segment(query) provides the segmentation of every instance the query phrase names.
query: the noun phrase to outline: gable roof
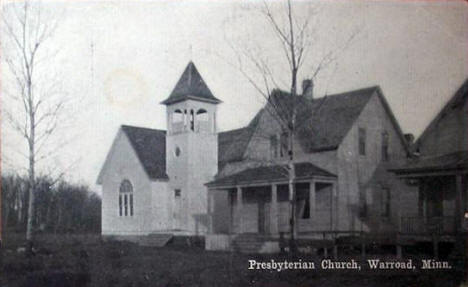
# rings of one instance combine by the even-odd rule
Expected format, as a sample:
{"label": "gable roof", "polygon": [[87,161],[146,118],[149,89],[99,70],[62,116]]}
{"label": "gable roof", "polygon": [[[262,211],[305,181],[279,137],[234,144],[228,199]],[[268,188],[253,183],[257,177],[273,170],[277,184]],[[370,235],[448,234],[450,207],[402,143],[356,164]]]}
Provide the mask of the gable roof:
{"label": "gable roof", "polygon": [[220,100],[214,97],[192,61],[191,60],[185,69],[176,85],[168,98],[161,103],[167,105],[174,103],[190,99],[198,100],[218,104],[216,103],[220,103]]}
{"label": "gable roof", "polygon": [[463,107],[463,106],[466,101],[468,97],[468,78],[457,91],[454,95],[441,110],[437,115],[430,123],[419,137],[415,143],[415,146],[418,147],[423,140],[434,130],[437,125],[442,119],[450,110]]}
{"label": "gable roof", "polygon": [[264,113],[262,108],[246,127],[228,131],[218,133],[218,167],[220,171],[226,163],[232,162],[239,161],[243,160],[244,155],[250,141],[257,127],[262,114]]}
{"label": "gable roof", "polygon": [[[379,86],[373,86],[352,91],[330,95],[310,100],[302,96],[297,96],[297,132],[298,140],[305,152],[316,152],[337,149],[373,95],[377,95],[395,128],[404,147],[408,150],[407,144],[400,127],[383,94]],[[288,113],[292,104],[291,98],[289,93],[279,90],[275,90],[272,94],[271,102],[280,107],[282,113]]]}
{"label": "gable roof", "polygon": [[168,179],[166,172],[166,131],[153,129],[122,125],[121,128],[127,136],[143,167],[150,179]]}
{"label": "gable roof", "polygon": [[304,108],[298,113],[298,136],[301,144],[306,152],[312,152],[337,149],[340,144],[351,128],[372,96],[379,87],[371,87],[367,88],[318,98],[311,101],[304,99],[305,103],[301,104]]}

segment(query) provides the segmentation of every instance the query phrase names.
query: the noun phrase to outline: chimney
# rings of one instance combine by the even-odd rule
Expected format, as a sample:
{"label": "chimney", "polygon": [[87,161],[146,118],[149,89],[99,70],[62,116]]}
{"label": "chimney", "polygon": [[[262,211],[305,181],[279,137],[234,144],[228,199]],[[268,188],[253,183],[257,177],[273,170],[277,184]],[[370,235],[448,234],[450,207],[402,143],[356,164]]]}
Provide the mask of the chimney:
{"label": "chimney", "polygon": [[414,141],[414,135],[410,133],[406,133],[408,134],[404,134],[404,137],[409,145],[412,145]]}
{"label": "chimney", "polygon": [[312,79],[304,79],[302,82],[302,86],[303,96],[308,99],[311,100],[313,99],[313,87],[314,85]]}

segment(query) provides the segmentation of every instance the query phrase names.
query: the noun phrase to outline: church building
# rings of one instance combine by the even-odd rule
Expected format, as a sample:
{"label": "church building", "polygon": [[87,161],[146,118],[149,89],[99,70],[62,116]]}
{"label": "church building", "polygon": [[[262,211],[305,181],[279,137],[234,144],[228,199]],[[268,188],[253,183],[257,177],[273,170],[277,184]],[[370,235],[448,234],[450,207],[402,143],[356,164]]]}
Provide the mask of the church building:
{"label": "church building", "polygon": [[[272,117],[270,103],[266,104],[245,128],[221,132],[217,130],[217,106],[221,101],[213,95],[194,64],[190,62],[168,98],[161,103],[167,106],[167,131],[122,125],[118,132],[99,175],[98,182],[102,187],[102,235],[137,236],[156,234],[187,235],[201,235],[205,237],[207,249],[230,249],[241,234],[257,234],[276,242],[281,233],[288,233],[290,212],[287,178],[283,171],[287,161],[287,153],[284,148],[285,138],[278,123]],[[300,125],[295,135],[294,157],[296,173],[296,198],[297,236],[306,238],[325,232],[387,232],[398,229],[400,193],[409,187],[387,168],[406,159],[409,152],[408,144],[380,88],[376,86],[323,97],[314,97],[312,80],[304,80],[302,94],[297,97],[299,102],[298,119]],[[290,96],[285,92],[275,89],[272,94],[280,103]]]}

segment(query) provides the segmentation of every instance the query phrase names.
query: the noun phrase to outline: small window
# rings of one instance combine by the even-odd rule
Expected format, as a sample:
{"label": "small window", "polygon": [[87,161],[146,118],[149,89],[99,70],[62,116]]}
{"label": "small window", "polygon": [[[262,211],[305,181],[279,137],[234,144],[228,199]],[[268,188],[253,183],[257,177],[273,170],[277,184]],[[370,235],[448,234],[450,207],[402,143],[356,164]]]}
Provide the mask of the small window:
{"label": "small window", "polygon": [[358,132],[359,142],[359,155],[365,155],[366,153],[366,130],[363,128],[359,128]]}
{"label": "small window", "polygon": [[270,154],[271,158],[277,158],[278,156],[278,142],[277,135],[274,135],[270,136]]}
{"label": "small window", "polygon": [[122,182],[119,189],[119,216],[133,216],[134,212],[133,199],[133,187],[129,180],[124,179]]}
{"label": "small window", "polygon": [[179,189],[175,189],[174,192],[174,196],[176,197],[180,197],[181,195],[181,190]]}
{"label": "small window", "polygon": [[178,157],[179,157],[181,153],[181,150],[177,145],[174,151],[175,156]]}
{"label": "small window", "polygon": [[381,145],[382,151],[382,161],[388,161],[389,159],[389,136],[387,132],[385,130],[382,134],[382,147]]}
{"label": "small window", "polygon": [[285,132],[283,132],[280,137],[280,157],[286,156],[287,155],[288,147],[288,134]]}
{"label": "small window", "polygon": [[362,187],[360,187],[359,194],[359,215],[362,219],[363,218],[367,217],[367,211],[368,213],[367,206],[366,189]]}
{"label": "small window", "polygon": [[391,196],[390,189],[388,188],[382,188],[382,214],[381,212],[382,217],[389,217],[390,215],[390,208]]}
{"label": "small window", "polygon": [[120,194],[119,199],[119,216],[122,216],[123,215],[122,211],[123,205],[122,201],[122,197]]}

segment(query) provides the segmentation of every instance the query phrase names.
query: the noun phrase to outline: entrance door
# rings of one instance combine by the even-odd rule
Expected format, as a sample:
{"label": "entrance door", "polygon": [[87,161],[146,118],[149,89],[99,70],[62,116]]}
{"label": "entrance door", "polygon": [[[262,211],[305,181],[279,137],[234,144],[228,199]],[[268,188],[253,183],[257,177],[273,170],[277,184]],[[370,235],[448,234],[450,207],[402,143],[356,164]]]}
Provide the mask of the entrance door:
{"label": "entrance door", "polygon": [[181,190],[179,189],[175,189],[174,192],[174,200],[173,219],[173,228],[176,230],[180,230],[181,228]]}
{"label": "entrance door", "polygon": [[265,190],[261,189],[256,192],[257,196],[258,216],[257,215],[258,225],[258,233],[260,234],[264,234],[269,233],[269,226],[270,222],[269,217],[269,204],[267,204],[268,201],[270,196],[269,195],[268,190]]}

